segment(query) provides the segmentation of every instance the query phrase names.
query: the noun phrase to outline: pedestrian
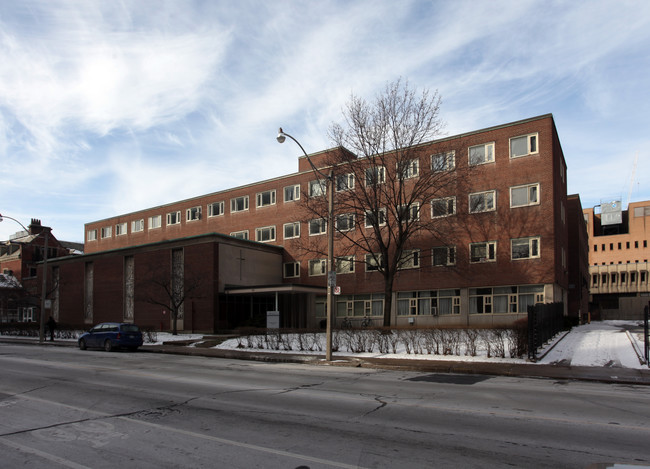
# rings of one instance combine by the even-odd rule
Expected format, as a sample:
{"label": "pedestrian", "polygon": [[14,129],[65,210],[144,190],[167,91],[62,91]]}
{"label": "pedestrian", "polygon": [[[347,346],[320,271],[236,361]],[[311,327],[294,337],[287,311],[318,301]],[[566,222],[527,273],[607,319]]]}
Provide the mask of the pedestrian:
{"label": "pedestrian", "polygon": [[56,322],[52,316],[50,316],[48,322],[47,320],[47,325],[49,330],[50,336],[50,341],[53,341],[54,339],[54,331],[56,327]]}

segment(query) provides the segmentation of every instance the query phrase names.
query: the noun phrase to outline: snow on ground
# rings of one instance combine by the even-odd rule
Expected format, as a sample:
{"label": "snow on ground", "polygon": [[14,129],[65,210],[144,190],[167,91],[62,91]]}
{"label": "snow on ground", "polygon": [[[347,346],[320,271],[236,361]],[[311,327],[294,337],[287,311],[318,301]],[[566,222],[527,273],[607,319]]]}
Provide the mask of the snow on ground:
{"label": "snow on ground", "polygon": [[[568,333],[562,333],[552,341],[537,354],[542,358],[536,363],[543,364],[557,364],[578,366],[615,367],[647,369],[647,365],[640,363],[639,355],[643,349],[642,335],[637,332],[626,332],[626,329],[633,329],[641,323],[637,321],[600,321],[575,327]],[[459,355],[430,355],[425,352],[421,354],[407,354],[401,343],[396,354],[335,352],[332,356],[348,356],[432,360],[459,361],[486,361],[508,363],[526,363],[526,358],[488,358],[485,349],[479,348],[477,356]],[[214,348],[246,350],[238,347],[238,339],[229,339]],[[301,352],[295,350],[289,351],[264,350],[265,352],[280,353],[323,354],[322,351]]]}

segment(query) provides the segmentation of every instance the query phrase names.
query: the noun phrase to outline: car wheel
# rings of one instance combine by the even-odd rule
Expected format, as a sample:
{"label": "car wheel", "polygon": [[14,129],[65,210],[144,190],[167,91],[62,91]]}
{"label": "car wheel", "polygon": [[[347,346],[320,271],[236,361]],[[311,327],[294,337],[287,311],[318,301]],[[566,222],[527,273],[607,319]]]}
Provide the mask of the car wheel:
{"label": "car wheel", "polygon": [[80,349],[82,350],[86,350],[87,348],[87,347],[86,343],[84,339],[80,339],[78,344]]}
{"label": "car wheel", "polygon": [[112,343],[110,340],[106,340],[104,344],[104,350],[108,352],[112,351],[113,347]]}

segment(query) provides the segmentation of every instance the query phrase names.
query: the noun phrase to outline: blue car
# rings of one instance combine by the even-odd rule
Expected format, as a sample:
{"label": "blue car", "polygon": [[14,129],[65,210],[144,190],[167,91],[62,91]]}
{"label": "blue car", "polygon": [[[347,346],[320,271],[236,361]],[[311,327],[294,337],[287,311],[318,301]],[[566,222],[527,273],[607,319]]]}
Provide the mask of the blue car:
{"label": "blue car", "polygon": [[94,348],[102,348],[107,351],[119,348],[125,348],[131,351],[136,351],[143,343],[143,336],[138,326],[127,323],[102,323],[95,326],[87,332],[81,335],[78,340],[78,346],[82,351],[89,347]]}

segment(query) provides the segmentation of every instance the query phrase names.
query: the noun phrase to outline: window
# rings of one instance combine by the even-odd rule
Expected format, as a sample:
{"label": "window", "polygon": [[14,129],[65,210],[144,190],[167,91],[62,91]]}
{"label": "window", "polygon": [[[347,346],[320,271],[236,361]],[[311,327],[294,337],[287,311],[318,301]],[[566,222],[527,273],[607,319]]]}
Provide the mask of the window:
{"label": "window", "polygon": [[450,171],[455,169],[455,151],[452,151],[444,153],[436,154],[431,156],[431,169],[435,172]]}
{"label": "window", "polygon": [[355,230],[355,214],[343,214],[336,217],[336,229],[341,232],[346,231]]}
{"label": "window", "polygon": [[496,208],[496,191],[493,190],[484,192],[469,194],[469,213],[477,213],[490,211],[494,211]]}
{"label": "window", "polygon": [[403,292],[397,292],[397,316],[403,316],[430,315],[436,316],[441,315],[460,314],[460,289],[450,289],[448,290],[434,290]]}
{"label": "window", "polygon": [[433,266],[444,266],[455,265],[456,262],[455,259],[456,250],[454,246],[449,247],[446,246],[442,247],[436,247],[432,248],[432,260]]}
{"label": "window", "polygon": [[275,226],[268,226],[266,227],[256,228],[256,241],[261,242],[266,242],[275,241],[276,235],[276,230]]}
{"label": "window", "polygon": [[470,263],[492,262],[496,260],[496,241],[490,241],[492,242],[470,243]]}
{"label": "window", "polygon": [[105,227],[101,228],[100,233],[102,239],[104,238],[108,238],[112,236],[112,228],[110,225],[109,227]]}
{"label": "window", "polygon": [[327,223],[325,219],[314,219],[309,221],[309,236],[316,235],[320,235],[326,233]]}
{"label": "window", "polygon": [[414,249],[412,250],[404,250],[398,261],[397,269],[407,269],[418,268],[420,265],[420,249]]}
{"label": "window", "polygon": [[167,225],[172,225],[179,224],[181,220],[181,216],[180,211],[175,211],[177,212],[171,212],[166,215],[167,219]]}
{"label": "window", "polygon": [[[373,294],[347,295],[336,295],[334,308],[336,316],[340,318],[345,317],[361,317],[368,316],[381,317],[383,313],[384,295],[375,293]],[[326,313],[326,296],[316,296],[316,317],[325,317]]]}
{"label": "window", "polygon": [[510,157],[515,158],[532,154],[538,153],[538,134],[536,133],[534,134],[526,135],[513,138],[510,139]]}
{"label": "window", "polygon": [[121,223],[118,223],[115,228],[115,232],[116,236],[120,236],[128,234],[127,233],[127,223],[125,222]]}
{"label": "window", "polygon": [[510,188],[510,207],[519,207],[539,204],[539,183],[531,184],[513,187]]}
{"label": "window", "polygon": [[199,207],[193,207],[186,210],[186,221],[195,221],[201,219],[202,207],[198,206]]}
{"label": "window", "polygon": [[511,253],[512,259],[521,259],[540,258],[540,251],[539,247],[540,241],[540,237],[530,237],[532,238],[511,239]]}
{"label": "window", "polygon": [[523,313],[527,312],[528,306],[536,304],[544,301],[544,285],[524,285],[522,286],[510,286],[489,288],[469,288],[469,298],[470,302],[469,309],[469,314],[484,314]]}
{"label": "window", "polygon": [[484,163],[494,162],[494,142],[485,144],[469,147],[469,164],[473,165],[486,164]]}
{"label": "window", "polygon": [[276,190],[270,190],[262,192],[256,194],[256,205],[258,208],[273,205],[275,205],[276,201]]}
{"label": "window", "polygon": [[398,214],[399,220],[403,223],[407,222],[411,222],[419,220],[419,212],[420,206],[419,202],[415,202],[410,205],[403,205],[398,207]]}
{"label": "window", "polygon": [[288,202],[295,201],[300,199],[300,185],[294,185],[290,186],[284,187],[284,202]]}
{"label": "window", "polygon": [[162,223],[161,219],[162,219],[161,215],[157,215],[155,216],[149,217],[148,222],[148,230],[160,228]]}
{"label": "window", "polygon": [[241,197],[232,198],[230,201],[231,205],[230,209],[231,213],[249,210],[249,196],[239,196]]}
{"label": "window", "polygon": [[288,239],[297,238],[300,236],[300,222],[294,222],[290,223],[284,224],[283,228],[284,234],[284,239]]}
{"label": "window", "polygon": [[312,276],[325,275],[326,269],[326,259],[313,259],[309,261],[309,275]]}
{"label": "window", "polygon": [[401,179],[407,179],[417,177],[419,174],[419,159],[410,159],[412,160],[401,161],[397,163],[397,170],[398,174]]}
{"label": "window", "polygon": [[87,233],[87,241],[96,241],[97,239],[97,230],[89,230]]}
{"label": "window", "polygon": [[373,166],[365,169],[365,178],[366,186],[371,186],[383,183],[385,183],[385,167],[381,166]]}
{"label": "window", "polygon": [[237,239],[248,240],[249,238],[248,230],[243,230],[245,231],[232,232],[231,231],[230,236],[235,238]]}
{"label": "window", "polygon": [[208,209],[208,217],[211,217],[220,216],[224,214],[224,203],[225,202],[221,201],[219,202],[215,202],[207,205]]}
{"label": "window", "polygon": [[383,256],[380,254],[370,253],[365,255],[365,259],[366,269],[367,272],[378,271],[383,265]]}
{"label": "window", "polygon": [[283,266],[283,277],[286,278],[293,278],[300,277],[300,263],[298,262],[290,262],[288,263],[284,263]]}
{"label": "window", "polygon": [[340,257],[337,257],[335,261],[337,274],[354,273],[355,269],[354,270],[355,264],[355,260],[354,256],[344,256]]}
{"label": "window", "polygon": [[144,230],[144,219],[138,219],[140,220],[136,220],[132,221],[131,232],[139,232]]}
{"label": "window", "polygon": [[456,197],[449,197],[447,198],[432,199],[431,204],[431,217],[434,218],[443,217],[453,215],[456,213]]}
{"label": "window", "polygon": [[327,182],[324,178],[319,180],[309,181],[309,197],[317,197],[326,195]]}
{"label": "window", "polygon": [[365,216],[365,227],[370,228],[376,225],[381,226],[386,225],[386,208],[380,208],[375,211],[373,210],[366,211]]}
{"label": "window", "polygon": [[339,192],[354,189],[355,186],[354,181],[355,181],[354,174],[348,173],[349,174],[336,175],[336,191]]}

